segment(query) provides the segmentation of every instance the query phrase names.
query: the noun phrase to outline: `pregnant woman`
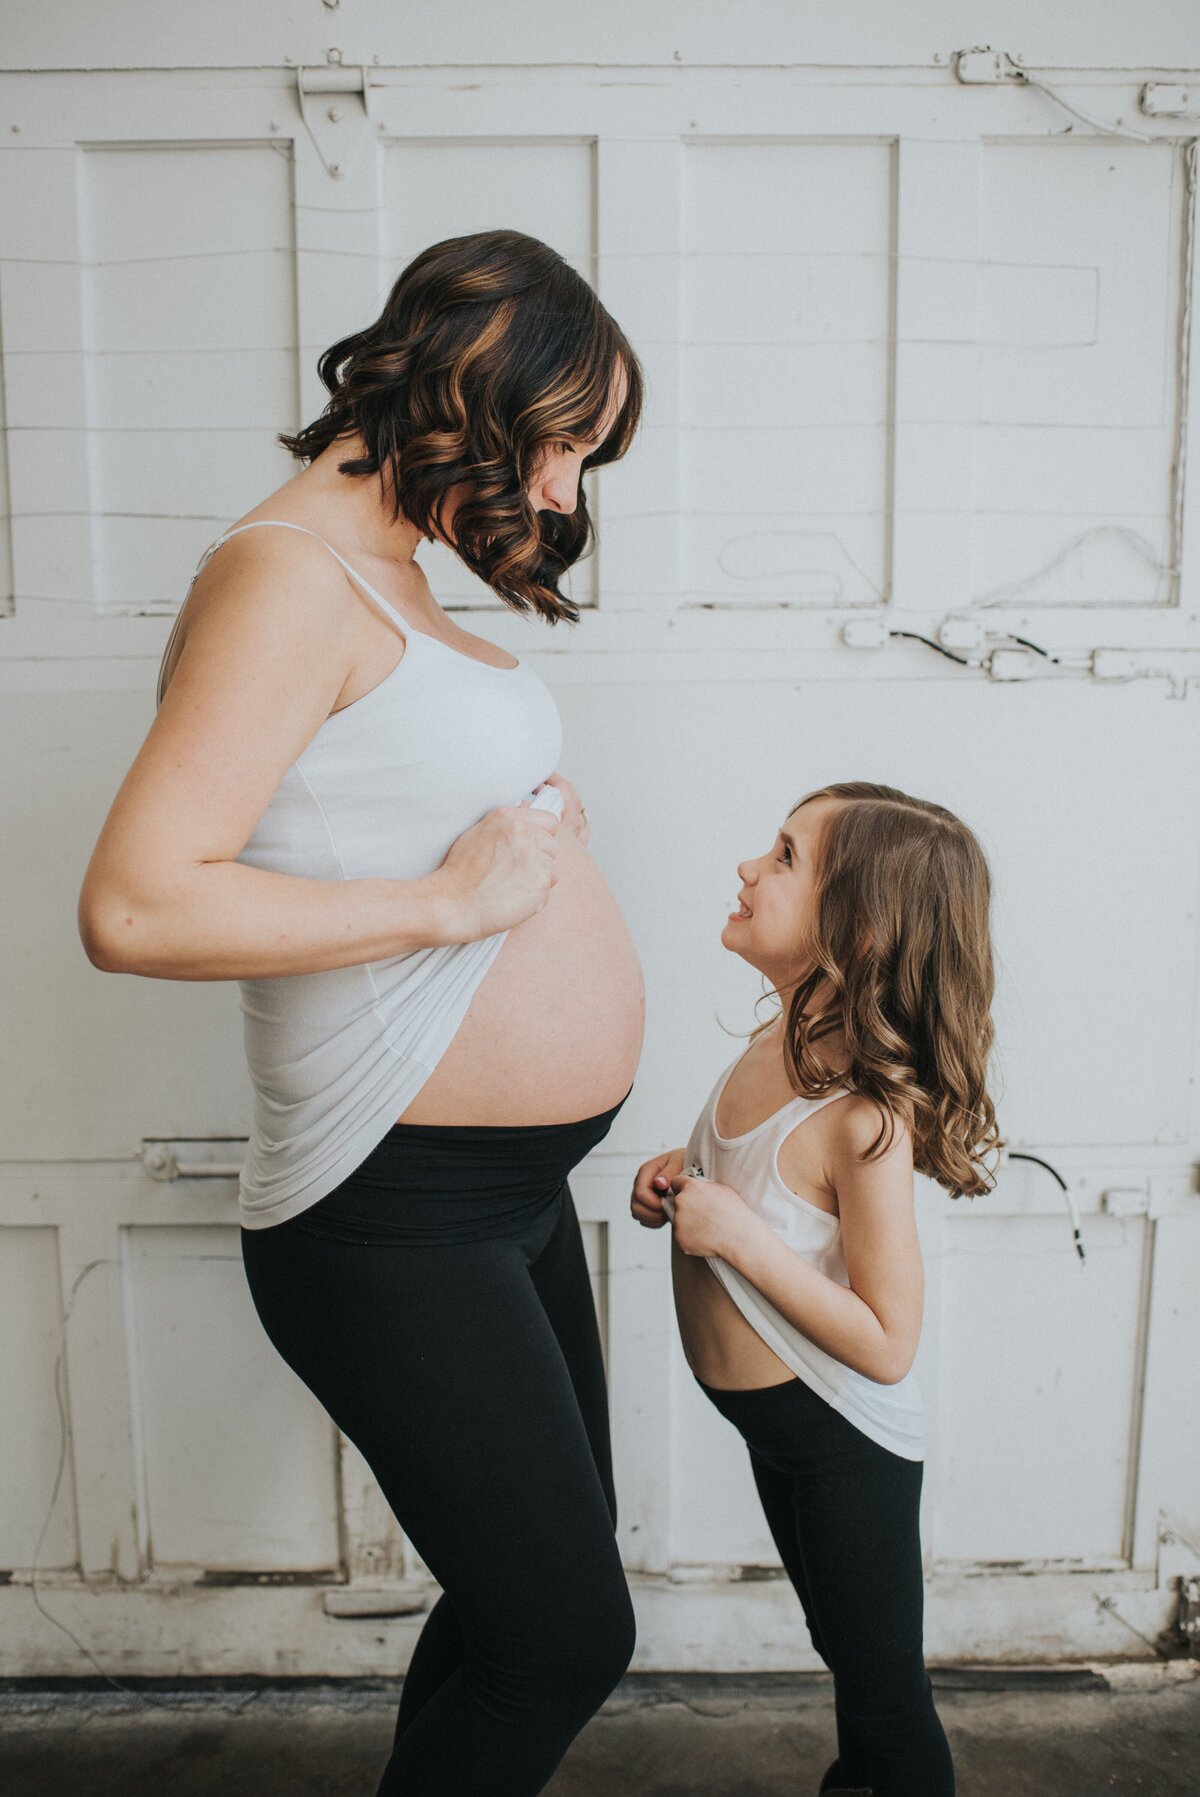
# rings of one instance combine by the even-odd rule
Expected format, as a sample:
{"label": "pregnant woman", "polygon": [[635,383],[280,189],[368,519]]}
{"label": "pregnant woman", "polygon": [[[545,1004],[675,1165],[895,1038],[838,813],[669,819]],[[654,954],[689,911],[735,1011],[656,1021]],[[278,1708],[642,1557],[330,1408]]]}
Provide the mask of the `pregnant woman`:
{"label": "pregnant woman", "polygon": [[436,244],[402,272],[377,323],[329,348],[319,366],[330,397],[322,416],[286,443],[305,467],[206,553],[163,657],[157,717],[107,817],[80,896],[81,935],[100,968],[172,979],[240,981],[254,1122],[240,1189],[243,1257],[252,1297],[269,1339],[367,1458],[401,1525],[443,1589],[412,1655],[381,1792],[417,1797],[526,1797],[541,1790],[573,1738],[619,1680],[632,1654],[633,1617],[617,1549],[606,1395],[591,1289],[567,1175],[606,1134],[632,1083],[643,1035],[643,990],[636,954],[612,895],[587,851],[587,811],[557,768],[562,733],[554,700],[532,669],[455,623],[438,604],[413,556],[424,536],[443,540],[512,607],[555,621],[578,616],[558,583],[592,535],[579,475],[624,453],[638,424],[642,382],[635,354],[591,290],[549,247],[515,232],[493,231]]}

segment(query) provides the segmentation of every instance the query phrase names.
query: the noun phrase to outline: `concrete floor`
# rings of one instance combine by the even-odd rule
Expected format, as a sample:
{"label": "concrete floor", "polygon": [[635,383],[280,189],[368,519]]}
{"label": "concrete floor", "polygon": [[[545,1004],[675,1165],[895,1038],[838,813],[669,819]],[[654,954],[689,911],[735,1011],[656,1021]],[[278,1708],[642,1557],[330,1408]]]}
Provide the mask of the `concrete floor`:
{"label": "concrete floor", "polygon": [[[106,1690],[0,1688],[0,1790],[4,1797],[200,1797],[371,1797],[390,1742],[397,1688],[382,1685],[270,1687],[254,1689],[143,1690],[139,1697]],[[1007,1674],[994,1689],[980,1673],[935,1675],[939,1707],[954,1749],[961,1797],[1200,1797],[1200,1665],[1177,1663],[1064,1674]],[[793,1797],[810,1797],[832,1753],[832,1709],[827,1681],[799,1675],[756,1678],[631,1677],[581,1736],[546,1790],[546,1797]]]}

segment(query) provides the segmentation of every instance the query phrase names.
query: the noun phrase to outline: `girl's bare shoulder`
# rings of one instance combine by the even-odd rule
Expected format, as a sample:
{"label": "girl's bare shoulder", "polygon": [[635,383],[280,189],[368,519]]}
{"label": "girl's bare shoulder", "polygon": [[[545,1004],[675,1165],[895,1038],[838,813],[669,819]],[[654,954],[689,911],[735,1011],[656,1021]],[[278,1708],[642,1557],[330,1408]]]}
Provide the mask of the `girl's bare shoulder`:
{"label": "girl's bare shoulder", "polygon": [[847,1096],[825,1108],[813,1122],[824,1122],[822,1150],[830,1178],[837,1184],[868,1166],[890,1175],[911,1175],[913,1164],[913,1144],[910,1128],[900,1115],[887,1116],[877,1102],[864,1094],[852,1092]]}

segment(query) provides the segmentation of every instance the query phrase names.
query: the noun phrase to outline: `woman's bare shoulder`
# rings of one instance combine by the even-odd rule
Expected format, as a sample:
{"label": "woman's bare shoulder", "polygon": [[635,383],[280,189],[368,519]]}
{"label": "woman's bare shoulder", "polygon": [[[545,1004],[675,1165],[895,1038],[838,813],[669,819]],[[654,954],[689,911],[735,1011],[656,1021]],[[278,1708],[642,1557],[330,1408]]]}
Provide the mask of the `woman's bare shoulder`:
{"label": "woman's bare shoulder", "polygon": [[298,655],[313,666],[327,669],[329,654],[344,654],[348,664],[351,646],[348,634],[358,611],[345,571],[323,542],[297,529],[256,528],[240,531],[215,547],[196,575],[182,606],[164,672],[164,692],[187,642],[246,639],[248,646],[269,642],[291,660]]}

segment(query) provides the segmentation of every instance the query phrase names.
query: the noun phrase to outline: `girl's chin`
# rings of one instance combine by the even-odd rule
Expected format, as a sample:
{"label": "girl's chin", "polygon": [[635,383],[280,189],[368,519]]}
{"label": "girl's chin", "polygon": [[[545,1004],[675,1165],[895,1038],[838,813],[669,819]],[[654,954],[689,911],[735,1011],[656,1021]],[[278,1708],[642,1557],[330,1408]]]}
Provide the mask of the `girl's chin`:
{"label": "girl's chin", "polygon": [[746,940],[746,926],[744,921],[736,921],[730,917],[725,923],[720,934],[720,941],[727,950],[738,954],[743,958],[750,959],[746,951],[748,944]]}

